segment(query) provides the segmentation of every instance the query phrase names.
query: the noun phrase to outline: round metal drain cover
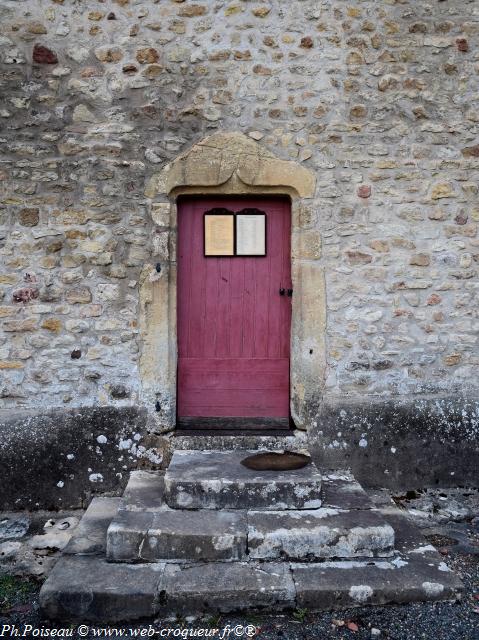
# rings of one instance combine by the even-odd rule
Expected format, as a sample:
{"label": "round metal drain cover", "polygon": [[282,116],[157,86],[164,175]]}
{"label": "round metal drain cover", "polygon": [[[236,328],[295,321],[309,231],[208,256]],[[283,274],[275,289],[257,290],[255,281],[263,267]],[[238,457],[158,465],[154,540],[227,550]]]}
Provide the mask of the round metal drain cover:
{"label": "round metal drain cover", "polygon": [[249,469],[262,471],[269,470],[285,471],[298,469],[302,468],[311,462],[311,457],[303,454],[287,451],[281,453],[277,452],[263,452],[249,456],[242,460],[241,464]]}

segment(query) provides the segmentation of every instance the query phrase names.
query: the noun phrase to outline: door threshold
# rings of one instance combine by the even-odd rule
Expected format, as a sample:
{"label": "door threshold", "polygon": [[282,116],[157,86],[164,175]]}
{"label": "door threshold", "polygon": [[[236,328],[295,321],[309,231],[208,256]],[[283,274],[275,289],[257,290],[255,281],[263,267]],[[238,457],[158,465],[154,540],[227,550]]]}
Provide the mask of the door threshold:
{"label": "door threshold", "polygon": [[293,436],[295,430],[290,428],[282,429],[265,428],[235,429],[216,428],[212,429],[199,428],[195,429],[182,427],[177,427],[173,435],[174,437],[195,436],[228,436],[232,437],[243,436],[267,436],[284,437]]}
{"label": "door threshold", "polygon": [[220,432],[218,431],[225,431],[233,433],[257,431],[287,431],[291,430],[291,422],[289,418],[273,417],[191,417],[179,417],[177,423],[177,429],[185,430],[200,430]]}

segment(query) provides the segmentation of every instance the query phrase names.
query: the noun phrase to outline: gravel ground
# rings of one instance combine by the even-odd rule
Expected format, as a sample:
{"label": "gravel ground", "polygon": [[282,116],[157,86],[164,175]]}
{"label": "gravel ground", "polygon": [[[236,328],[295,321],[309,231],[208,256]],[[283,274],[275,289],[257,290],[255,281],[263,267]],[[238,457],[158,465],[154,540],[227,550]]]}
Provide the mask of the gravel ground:
{"label": "gravel ground", "polygon": [[[279,615],[224,616],[217,618],[171,621],[159,620],[119,625],[112,628],[109,635],[115,637],[121,635],[113,629],[124,629],[123,637],[131,637],[130,629],[140,630],[172,628],[169,637],[193,637],[193,629],[202,628],[206,629],[219,628],[221,633],[228,623],[234,631],[228,636],[230,640],[238,637],[239,627],[254,626],[256,630],[256,638],[267,640],[302,640],[386,638],[393,640],[479,640],[479,555],[454,553],[449,555],[446,559],[451,568],[460,575],[466,585],[466,592],[461,602],[359,608],[334,612],[312,613],[306,610],[299,610]],[[18,636],[32,637],[24,625],[31,625],[36,628],[52,629],[51,625],[40,617],[38,611],[38,583],[0,577],[0,637],[14,637],[2,625],[16,625]],[[71,630],[73,638],[80,638],[75,624]],[[99,637],[91,629],[86,638]]]}

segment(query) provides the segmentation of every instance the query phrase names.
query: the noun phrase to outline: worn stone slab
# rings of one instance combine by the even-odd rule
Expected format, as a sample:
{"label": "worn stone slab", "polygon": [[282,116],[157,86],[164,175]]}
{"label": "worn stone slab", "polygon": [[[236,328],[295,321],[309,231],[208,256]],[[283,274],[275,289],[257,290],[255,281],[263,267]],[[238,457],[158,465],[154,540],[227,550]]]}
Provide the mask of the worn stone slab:
{"label": "worn stone slab", "polygon": [[320,508],[321,504],[321,476],[313,463],[299,470],[286,472],[270,471],[253,471],[240,464],[240,460],[255,452],[247,451],[229,451],[225,452],[211,451],[175,451],[165,475],[165,500],[170,507],[180,509],[263,509],[267,510]]}
{"label": "worn stone slab", "polygon": [[164,501],[164,471],[150,471],[138,470],[131,472],[129,480],[124,492],[120,506],[120,510],[141,511],[154,511],[160,508]]}
{"label": "worn stone slab", "polygon": [[107,530],[112,520],[116,515],[121,499],[119,498],[95,497],[91,502],[70,540],[62,552],[68,555],[74,554],[83,555],[96,555],[105,554]]}
{"label": "worn stone slab", "polygon": [[296,603],[298,607],[319,610],[339,609],[365,605],[398,604],[424,601],[455,600],[460,597],[464,587],[460,581],[439,558],[435,563],[418,555],[410,555],[405,558],[397,557],[390,560],[369,560],[333,561],[310,564],[291,564],[296,591]]}
{"label": "worn stone slab", "polygon": [[321,508],[316,510],[272,512],[248,512],[248,548],[251,559],[285,559],[350,558],[385,557],[393,555],[394,545],[394,530],[377,511],[355,511]]}
{"label": "worn stone slab", "polygon": [[388,507],[380,510],[381,517],[394,528],[396,553],[389,559],[359,560],[342,560],[308,564],[291,563],[297,595],[297,606],[310,608],[318,610],[375,604],[396,604],[420,601],[454,600],[460,597],[464,589],[462,582],[449,568],[441,555],[424,538],[419,528],[403,513],[395,507]]}
{"label": "worn stone slab", "polygon": [[397,552],[406,554],[416,549],[422,548],[427,544],[430,551],[434,552],[438,558],[439,556],[435,548],[427,543],[421,530],[412,520],[406,512],[402,511],[395,506],[391,506],[380,510],[383,517],[394,529],[396,538],[395,547]]}
{"label": "worn stone slab", "polygon": [[136,562],[140,560],[140,552],[148,531],[153,521],[154,513],[150,511],[137,511],[121,510],[112,522],[108,528],[107,535],[107,548],[106,553],[107,559],[111,562]]}
{"label": "worn stone slab", "polygon": [[301,452],[308,448],[308,438],[306,432],[296,430],[292,432],[293,435],[284,436],[272,435],[260,435],[245,433],[230,435],[225,435],[214,433],[209,433],[205,428],[200,435],[185,435],[180,431],[176,431],[172,439],[172,443],[174,450],[195,450],[204,451],[208,450],[225,451],[236,449],[256,451],[264,450],[267,451],[284,451],[284,450]]}
{"label": "worn stone slab", "polygon": [[374,504],[367,493],[348,470],[339,470],[337,471],[328,471],[322,473],[322,506],[326,507],[348,509],[370,509],[374,507]]}
{"label": "worn stone slab", "polygon": [[184,511],[168,509],[155,514],[154,518],[139,553],[140,558],[147,561],[172,560],[235,560],[246,559],[247,525],[246,512],[236,512],[205,510],[201,511]]}
{"label": "worn stone slab", "polygon": [[160,600],[162,604],[161,613],[179,614],[227,612],[266,608],[270,611],[293,607],[295,603],[295,590],[288,563],[238,563],[212,563],[196,565],[187,567],[170,564],[166,566],[160,584]]}
{"label": "worn stone slab", "polygon": [[247,528],[246,513],[238,511],[234,512],[206,510],[199,511],[175,510],[164,507],[156,513],[121,511],[109,527],[107,538],[107,559],[116,562],[156,562],[162,560],[195,561],[235,560],[245,559],[246,554]]}
{"label": "worn stone slab", "polygon": [[85,622],[89,621],[110,622],[148,617],[156,614],[159,609],[158,588],[165,565],[161,564],[135,565],[111,564],[97,557],[65,556],[58,561],[49,577],[40,590],[40,605],[42,613],[46,618],[58,620]]}

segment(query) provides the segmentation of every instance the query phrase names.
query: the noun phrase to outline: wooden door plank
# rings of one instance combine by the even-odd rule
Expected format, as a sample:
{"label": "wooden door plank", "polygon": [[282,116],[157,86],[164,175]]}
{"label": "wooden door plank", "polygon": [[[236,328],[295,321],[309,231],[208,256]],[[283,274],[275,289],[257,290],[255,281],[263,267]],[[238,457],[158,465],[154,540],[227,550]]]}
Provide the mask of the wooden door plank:
{"label": "wooden door plank", "polygon": [[189,418],[226,417],[287,420],[289,415],[289,359],[291,299],[279,296],[280,284],[285,288],[291,287],[290,266],[290,213],[288,204],[274,199],[258,202],[252,199],[227,201],[226,207],[239,211],[246,206],[261,208],[267,212],[268,247],[266,257],[205,258],[203,254],[203,211],[214,206],[225,206],[225,200],[220,199],[187,201],[179,206],[178,226],[178,415]]}

